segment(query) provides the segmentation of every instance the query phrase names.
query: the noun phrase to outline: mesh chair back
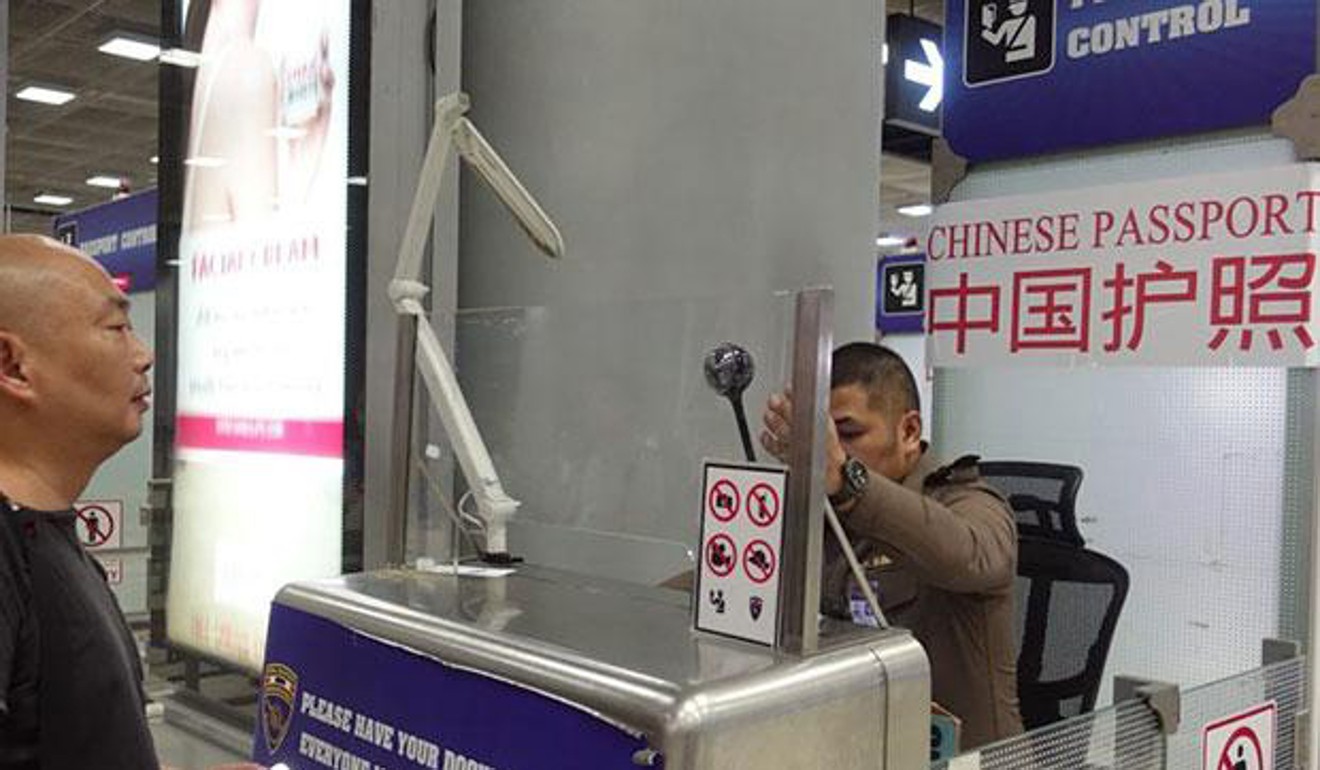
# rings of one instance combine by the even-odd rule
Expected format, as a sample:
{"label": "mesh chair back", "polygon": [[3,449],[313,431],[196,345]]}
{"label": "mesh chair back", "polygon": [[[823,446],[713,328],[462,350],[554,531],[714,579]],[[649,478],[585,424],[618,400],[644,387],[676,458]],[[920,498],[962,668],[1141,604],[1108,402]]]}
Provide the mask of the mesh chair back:
{"label": "mesh chair back", "polygon": [[1022,716],[1027,730],[1090,711],[1094,708],[1113,634],[1130,585],[1127,571],[1114,560],[1099,553],[1052,540],[1029,537],[1020,538],[1016,608],[1019,645],[1017,663],[1018,691]]}
{"label": "mesh chair back", "polygon": [[1014,512],[1019,535],[1059,540],[1079,547],[1085,544],[1076,523],[1076,499],[1083,477],[1082,469],[1076,466],[1050,463],[1022,461],[984,461],[979,464],[982,479],[998,489],[1004,494]]}

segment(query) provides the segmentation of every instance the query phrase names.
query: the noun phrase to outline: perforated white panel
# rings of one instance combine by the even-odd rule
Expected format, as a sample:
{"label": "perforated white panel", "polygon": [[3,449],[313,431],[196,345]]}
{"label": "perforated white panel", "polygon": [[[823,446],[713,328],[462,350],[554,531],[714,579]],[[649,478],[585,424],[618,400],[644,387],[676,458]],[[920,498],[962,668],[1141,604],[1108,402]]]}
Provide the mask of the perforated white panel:
{"label": "perforated white panel", "polygon": [[948,457],[971,451],[989,459],[1030,459],[1076,464],[1086,470],[1078,501],[1079,524],[1089,546],[1120,561],[1130,572],[1131,586],[1109,659],[1108,671],[1195,685],[1254,667],[1258,660],[1260,639],[1277,633],[1279,549],[1283,486],[1285,371],[1261,369],[1095,370],[941,370],[936,378],[937,448]]}
{"label": "perforated white panel", "polygon": [[[1107,674],[1124,673],[1195,685],[1255,667],[1261,638],[1279,633],[1281,578],[1295,569],[1279,559],[1284,538],[1285,459],[1291,455],[1284,426],[1288,395],[1286,370],[1236,369],[1090,369],[936,371],[934,378],[934,436],[941,455],[975,452],[988,459],[1026,459],[1075,463],[1086,470],[1078,505],[1082,533],[1092,547],[1117,559],[1129,570],[1132,584],[1111,651]],[[1194,141],[1157,143],[980,167],[956,188],[954,198],[967,200],[1293,163],[1292,145],[1259,132],[1230,132]],[[1109,698],[1107,680],[1100,702]]]}

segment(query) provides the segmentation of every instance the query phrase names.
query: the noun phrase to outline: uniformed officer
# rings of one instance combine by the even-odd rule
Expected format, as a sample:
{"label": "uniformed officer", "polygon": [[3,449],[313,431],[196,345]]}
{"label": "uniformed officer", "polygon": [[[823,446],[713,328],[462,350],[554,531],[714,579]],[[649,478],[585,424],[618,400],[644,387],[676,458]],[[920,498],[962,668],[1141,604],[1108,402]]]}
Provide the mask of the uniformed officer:
{"label": "uniformed officer", "polygon": [[[911,629],[931,660],[933,698],[963,721],[962,747],[972,748],[1022,732],[1017,700],[1013,610],[1017,547],[1014,517],[1001,495],[980,480],[974,456],[941,467],[923,440],[917,383],[902,358],[884,346],[852,342],[833,354],[826,476],[826,491],[851,538],[883,561],[881,601],[891,621]],[[791,404],[784,394],[771,396],[763,416],[762,446],[781,459],[787,458]],[[847,606],[845,565],[827,565],[823,602],[826,608]]]}

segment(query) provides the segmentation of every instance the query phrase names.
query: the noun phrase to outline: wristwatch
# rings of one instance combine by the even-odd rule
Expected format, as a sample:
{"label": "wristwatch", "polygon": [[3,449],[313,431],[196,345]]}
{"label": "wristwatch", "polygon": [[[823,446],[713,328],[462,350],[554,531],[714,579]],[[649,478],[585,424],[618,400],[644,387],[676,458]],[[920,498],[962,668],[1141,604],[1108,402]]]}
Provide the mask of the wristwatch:
{"label": "wristwatch", "polygon": [[854,502],[864,494],[869,480],[869,473],[865,465],[855,457],[847,456],[840,468],[843,483],[839,491],[829,496],[829,501],[836,509],[842,506],[846,506]]}

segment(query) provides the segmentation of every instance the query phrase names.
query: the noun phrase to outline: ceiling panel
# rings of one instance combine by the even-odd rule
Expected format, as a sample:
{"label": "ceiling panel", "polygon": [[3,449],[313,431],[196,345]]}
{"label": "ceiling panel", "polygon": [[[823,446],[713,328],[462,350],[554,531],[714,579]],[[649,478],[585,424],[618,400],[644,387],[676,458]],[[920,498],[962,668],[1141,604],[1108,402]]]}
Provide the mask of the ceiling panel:
{"label": "ceiling panel", "polygon": [[[9,61],[5,196],[13,210],[8,225],[14,229],[49,231],[50,214],[63,210],[36,204],[31,199],[44,190],[72,196],[76,199],[67,209],[81,208],[109,200],[113,191],[86,186],[85,178],[103,172],[129,176],[136,190],[154,183],[155,168],[148,159],[157,152],[157,63],[135,62],[102,54],[95,48],[115,31],[158,36],[161,0],[9,0]],[[16,101],[11,95],[29,83],[65,86],[75,90],[77,98],[62,107]]]}
{"label": "ceiling panel", "polygon": [[[85,178],[100,172],[129,176],[135,190],[154,184],[155,168],[148,159],[156,154],[157,65],[114,58],[94,50],[114,30],[158,36],[161,0],[9,0],[10,55],[9,94],[31,81],[71,86],[78,90],[79,98],[59,108],[9,100],[6,175],[6,201],[28,211],[44,209],[31,200],[40,191],[60,192],[76,198],[70,209],[108,201],[111,192],[85,186]],[[929,167],[920,162],[885,154],[880,182],[880,231],[915,230],[921,222],[896,215],[893,207],[926,200],[929,190]],[[887,13],[914,13],[939,23],[943,15],[943,0],[889,1]],[[39,229],[49,229],[49,216],[16,219]]]}

